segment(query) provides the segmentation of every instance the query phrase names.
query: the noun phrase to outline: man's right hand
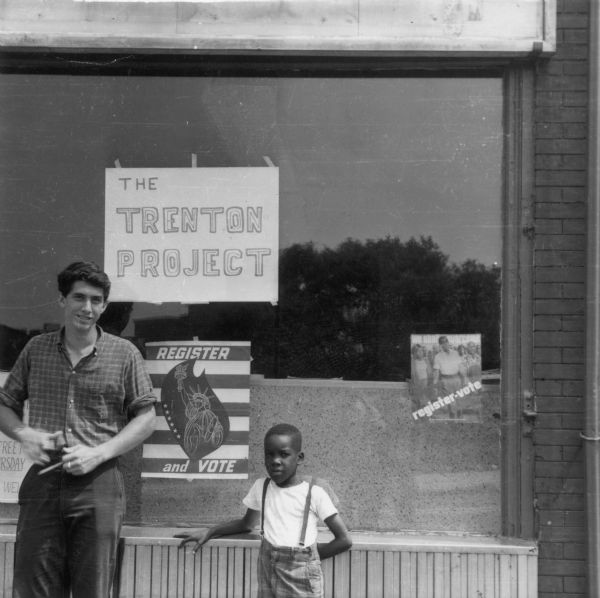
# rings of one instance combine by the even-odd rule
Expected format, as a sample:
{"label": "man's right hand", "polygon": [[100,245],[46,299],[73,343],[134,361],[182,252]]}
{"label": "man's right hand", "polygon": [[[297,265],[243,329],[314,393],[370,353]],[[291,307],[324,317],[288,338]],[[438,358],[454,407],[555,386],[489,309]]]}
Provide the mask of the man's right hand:
{"label": "man's right hand", "polygon": [[46,464],[51,460],[46,451],[54,451],[62,449],[64,445],[64,436],[61,430],[54,433],[43,432],[27,426],[25,426],[15,431],[16,438],[22,444],[22,449],[26,456],[34,463],[41,465]]}

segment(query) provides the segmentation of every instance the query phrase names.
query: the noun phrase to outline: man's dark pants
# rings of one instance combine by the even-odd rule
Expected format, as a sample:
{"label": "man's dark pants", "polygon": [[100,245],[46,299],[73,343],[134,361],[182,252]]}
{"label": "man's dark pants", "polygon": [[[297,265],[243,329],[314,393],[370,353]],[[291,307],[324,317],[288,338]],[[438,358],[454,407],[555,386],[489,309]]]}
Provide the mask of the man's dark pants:
{"label": "man's dark pants", "polygon": [[72,598],[108,598],[114,577],[118,543],[125,505],[124,483],[115,459],[101,465],[94,471],[82,476],[72,476],[60,468],[38,476],[41,466],[33,465],[22,482],[19,495],[20,510],[16,536],[13,590],[13,598],[67,598],[72,591]]}

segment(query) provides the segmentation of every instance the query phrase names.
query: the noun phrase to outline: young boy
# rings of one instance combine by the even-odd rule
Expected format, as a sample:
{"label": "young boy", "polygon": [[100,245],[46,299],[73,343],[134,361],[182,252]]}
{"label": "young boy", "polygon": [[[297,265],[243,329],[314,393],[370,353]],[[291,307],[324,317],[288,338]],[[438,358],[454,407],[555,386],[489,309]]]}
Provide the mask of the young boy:
{"label": "young boy", "polygon": [[[179,547],[194,541],[194,553],[211,538],[250,531],[260,523],[262,539],[258,562],[258,598],[295,598],[306,597],[323,598],[323,581],[320,561],[349,549],[352,542],[345,525],[328,495],[321,487],[300,479],[297,473],[297,466],[304,461],[301,433],[297,428],[288,424],[278,424],[267,431],[264,441],[265,468],[270,477],[257,480],[243,501],[247,508],[244,517],[206,529],[193,530],[174,536],[184,538]],[[330,542],[317,544],[317,523],[321,518],[335,537]]]}

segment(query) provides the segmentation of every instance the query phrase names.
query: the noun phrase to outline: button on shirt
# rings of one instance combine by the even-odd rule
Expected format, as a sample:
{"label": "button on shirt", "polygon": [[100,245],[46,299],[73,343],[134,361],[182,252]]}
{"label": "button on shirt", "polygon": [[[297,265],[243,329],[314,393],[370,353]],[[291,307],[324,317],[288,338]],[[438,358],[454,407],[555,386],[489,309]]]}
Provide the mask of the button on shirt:
{"label": "button on shirt", "polygon": [[156,402],[150,378],[141,355],[136,347],[128,341],[104,332],[98,327],[99,334],[94,351],[74,366],[70,362],[64,342],[64,330],[39,335],[30,340],[20,355],[0,392],[0,402],[13,410],[22,418],[24,401],[29,400],[29,426],[47,432],[64,431],[68,445],[81,444],[94,447],[115,436],[140,409]]}

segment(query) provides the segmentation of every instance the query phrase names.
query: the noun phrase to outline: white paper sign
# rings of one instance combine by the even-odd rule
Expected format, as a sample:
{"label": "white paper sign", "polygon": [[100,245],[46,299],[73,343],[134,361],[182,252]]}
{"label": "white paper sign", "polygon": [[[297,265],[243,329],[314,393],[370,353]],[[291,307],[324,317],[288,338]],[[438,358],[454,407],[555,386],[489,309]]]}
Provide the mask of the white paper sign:
{"label": "white paper sign", "polygon": [[0,502],[7,503],[17,503],[20,485],[25,474],[31,465],[31,461],[25,456],[20,443],[0,433]]}
{"label": "white paper sign", "polygon": [[107,169],[105,195],[105,269],[112,281],[111,297],[112,301],[130,301],[198,303],[221,301],[262,301],[276,303],[278,296],[279,205],[279,171],[276,167],[226,168]]}
{"label": "white paper sign", "polygon": [[[32,463],[25,455],[19,442],[12,439],[0,432],[0,502],[5,503],[17,503],[19,490],[22,480]],[[2,386],[8,376],[8,372],[1,371],[0,374],[0,386]]]}

